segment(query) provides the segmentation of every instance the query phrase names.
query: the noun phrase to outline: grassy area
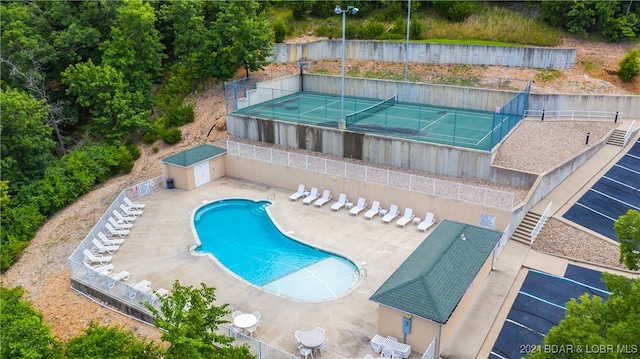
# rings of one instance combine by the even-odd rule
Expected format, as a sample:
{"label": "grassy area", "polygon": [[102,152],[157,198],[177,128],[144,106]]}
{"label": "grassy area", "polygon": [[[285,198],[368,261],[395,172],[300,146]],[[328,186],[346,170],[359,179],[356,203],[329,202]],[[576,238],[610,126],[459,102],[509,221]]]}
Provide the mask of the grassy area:
{"label": "grassy area", "polygon": [[[501,46],[555,46],[559,44],[565,33],[520,12],[503,7],[481,3],[477,3],[477,11],[463,22],[451,22],[430,11],[420,12],[412,16],[412,21],[420,21],[423,29],[421,42],[461,44],[471,44]],[[270,21],[281,20],[285,22],[287,29],[287,37],[292,38],[307,35],[332,38],[341,38],[341,16],[336,16],[323,19],[312,18],[302,21],[293,20],[291,10],[275,9],[269,15]],[[348,17],[346,23],[347,38],[353,38],[353,34],[364,27],[382,17],[375,13],[361,13],[357,15]],[[394,23],[382,23],[388,31],[393,27]]]}

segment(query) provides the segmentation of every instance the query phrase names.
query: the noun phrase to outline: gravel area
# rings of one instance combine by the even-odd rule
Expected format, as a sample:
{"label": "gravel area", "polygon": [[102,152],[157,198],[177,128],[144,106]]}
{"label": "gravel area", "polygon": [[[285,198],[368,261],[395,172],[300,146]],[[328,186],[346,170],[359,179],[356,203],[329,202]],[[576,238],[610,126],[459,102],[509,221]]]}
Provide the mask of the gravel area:
{"label": "gravel area", "polygon": [[[223,146],[227,137],[225,123],[225,103],[222,84],[218,82],[207,83],[191,100],[196,109],[196,121],[182,127],[183,140],[172,147],[160,143],[140,146],[142,154],[130,174],[111,179],[49,219],[40,229],[23,255],[1,278],[3,285],[25,287],[26,297],[43,316],[52,329],[55,336],[63,340],[78,336],[92,320],[103,325],[116,325],[130,330],[140,337],[160,342],[160,332],[153,327],[127,317],[70,289],[68,257],[119,192],[124,188],[161,174],[161,159],[201,143],[210,142]],[[495,165],[541,174],[585,150],[584,139],[586,132],[590,132],[593,139],[601,138],[612,129],[611,125],[593,122],[540,122],[527,120],[506,138],[496,156]],[[541,93],[638,93],[638,82],[629,85],[620,83],[607,69],[613,69],[626,49],[618,45],[593,44],[578,40],[566,44],[578,48],[577,68],[562,73],[561,78],[546,83],[537,81],[533,91]],[[535,250],[619,268],[617,262],[617,245],[580,231],[552,218],[541,232],[534,246]],[[472,71],[479,71],[489,77],[531,79],[537,72],[529,69],[474,67]],[[259,76],[263,78],[295,73],[297,64],[269,65]],[[515,192],[518,200],[524,199],[528,189],[500,186],[489,182],[472,179],[464,183]],[[586,72],[583,63],[596,61],[602,73]],[[427,71],[452,71],[453,67],[439,66]],[[429,174],[433,178],[454,181],[462,180]],[[244,76],[244,69],[237,76]],[[403,64],[397,64],[399,70]],[[354,66],[361,64],[349,63]]]}

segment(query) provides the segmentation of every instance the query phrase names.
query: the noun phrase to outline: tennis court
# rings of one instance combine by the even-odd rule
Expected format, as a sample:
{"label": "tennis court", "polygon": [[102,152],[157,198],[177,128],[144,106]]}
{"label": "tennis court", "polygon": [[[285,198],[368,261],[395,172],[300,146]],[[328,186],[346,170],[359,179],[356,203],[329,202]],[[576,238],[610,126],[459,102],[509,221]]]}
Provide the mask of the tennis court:
{"label": "tennis court", "polygon": [[[516,119],[513,115],[483,111],[431,106],[397,101],[396,95],[385,100],[350,97],[344,97],[344,117],[347,129],[355,132],[370,133],[420,141],[489,151],[521,118]],[[338,128],[343,113],[340,96],[306,92],[298,92],[270,100],[234,111],[232,114],[328,127]]]}
{"label": "tennis court", "polygon": [[618,240],[613,227],[618,217],[624,214],[630,209],[640,210],[640,191],[638,178],[640,178],[640,141],[637,141],[621,159],[594,184],[563,216],[565,218],[582,226],[590,229],[613,240]]}
{"label": "tennis court", "polygon": [[516,358],[524,357],[531,351],[534,346],[543,344],[544,338],[551,328],[559,323],[565,317],[566,303],[572,298],[578,298],[586,292],[591,296],[595,295],[606,299],[610,296],[602,279],[602,272],[569,264],[563,277],[557,276],[533,270],[529,271],[503,325],[489,357],[493,359]]}

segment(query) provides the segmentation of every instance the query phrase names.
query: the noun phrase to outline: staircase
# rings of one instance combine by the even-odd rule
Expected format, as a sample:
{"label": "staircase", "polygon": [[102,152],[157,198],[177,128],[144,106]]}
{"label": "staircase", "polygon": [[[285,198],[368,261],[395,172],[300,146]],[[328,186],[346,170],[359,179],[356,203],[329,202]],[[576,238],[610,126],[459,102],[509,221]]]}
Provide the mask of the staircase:
{"label": "staircase", "polygon": [[511,239],[527,245],[531,245],[531,233],[534,228],[540,219],[541,215],[529,211],[518,226],[516,230],[511,237]]}
{"label": "staircase", "polygon": [[615,129],[613,133],[610,136],[607,141],[607,144],[617,146],[623,147],[624,145],[624,137],[626,133],[625,131],[617,129]]}

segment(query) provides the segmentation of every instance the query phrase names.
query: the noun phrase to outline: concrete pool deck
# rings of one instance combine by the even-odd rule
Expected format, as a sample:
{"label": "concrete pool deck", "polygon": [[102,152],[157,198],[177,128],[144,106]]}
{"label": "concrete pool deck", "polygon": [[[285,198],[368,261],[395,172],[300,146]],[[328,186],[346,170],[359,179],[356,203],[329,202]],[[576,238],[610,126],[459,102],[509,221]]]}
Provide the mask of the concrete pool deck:
{"label": "concrete pool deck", "polygon": [[[368,341],[377,333],[377,304],[369,300],[370,295],[382,284],[428,234],[417,230],[414,224],[404,228],[391,224],[383,224],[378,216],[371,220],[365,220],[362,213],[356,217],[349,214],[348,210],[332,211],[328,205],[320,208],[288,200],[290,191],[228,178],[221,178],[191,191],[175,189],[162,191],[144,198],[146,207],[111,262],[118,271],[125,270],[132,273],[128,283],[150,280],[153,290],[160,288],[170,289],[176,278],[181,284],[197,286],[203,283],[216,288],[217,304],[228,303],[230,308],[246,312],[261,311],[261,323],[256,338],[287,352],[297,354],[295,331],[323,327],[327,330],[328,348],[323,358],[361,358],[368,353],[374,354]],[[345,256],[359,266],[366,261],[367,278],[360,281],[350,293],[336,300],[319,303],[307,303],[279,297],[249,284],[223,268],[209,256],[193,256],[188,249],[196,243],[191,224],[191,213],[202,205],[218,199],[235,197],[272,200],[275,194],[275,201],[268,209],[277,225],[286,233],[310,245]],[[427,346],[415,350],[423,352]]]}
{"label": "concrete pool deck", "polygon": [[[129,235],[111,261],[117,271],[125,270],[132,273],[128,283],[150,280],[153,291],[162,288],[170,289],[175,279],[184,285],[200,286],[200,282],[216,289],[217,305],[229,304],[229,309],[247,312],[259,311],[263,314],[255,338],[297,356],[295,331],[312,329],[319,326],[325,328],[329,345],[322,358],[362,358],[367,354],[375,355],[369,341],[377,333],[378,305],[368,299],[429,234],[417,230],[412,223],[403,228],[381,222],[380,217],[369,220],[364,219],[363,212],[357,217],[350,215],[348,210],[332,211],[329,204],[321,208],[288,200],[294,189],[287,190],[224,177],[190,191],[176,189],[160,191],[140,201],[146,204],[143,215],[137,219]],[[215,200],[231,197],[248,198],[258,200],[269,199],[275,203],[268,209],[278,227],[286,233],[310,245],[345,256],[359,266],[366,261],[367,277],[359,282],[351,292],[336,300],[319,303],[302,302],[276,296],[239,279],[208,256],[194,256],[189,251],[196,243],[191,222],[192,212],[202,205]],[[475,304],[471,308],[457,333],[447,347],[448,357],[470,358],[477,355],[490,332],[492,325],[529,252],[529,248],[513,241],[509,241],[479,294]],[[425,348],[414,348],[410,359],[420,358],[432,338],[424,338]]]}

